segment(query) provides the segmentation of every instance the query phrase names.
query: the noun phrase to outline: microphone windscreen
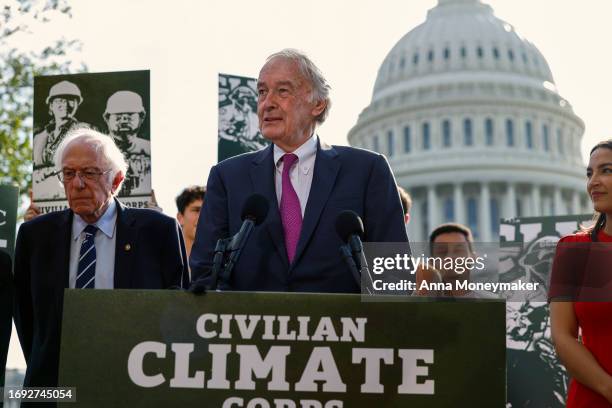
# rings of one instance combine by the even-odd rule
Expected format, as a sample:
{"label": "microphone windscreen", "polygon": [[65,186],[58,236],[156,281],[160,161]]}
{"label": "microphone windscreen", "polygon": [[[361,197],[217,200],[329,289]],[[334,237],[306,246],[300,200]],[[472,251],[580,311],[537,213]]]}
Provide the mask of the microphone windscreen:
{"label": "microphone windscreen", "polygon": [[249,196],[244,202],[241,214],[241,218],[244,222],[245,219],[250,219],[257,225],[261,224],[265,219],[267,215],[269,208],[268,200],[264,196],[256,193]]}
{"label": "microphone windscreen", "polygon": [[350,210],[346,210],[341,212],[338,216],[336,220],[336,230],[341,239],[345,242],[348,242],[350,235],[357,235],[363,239],[364,230],[363,223],[361,219],[358,214]]}

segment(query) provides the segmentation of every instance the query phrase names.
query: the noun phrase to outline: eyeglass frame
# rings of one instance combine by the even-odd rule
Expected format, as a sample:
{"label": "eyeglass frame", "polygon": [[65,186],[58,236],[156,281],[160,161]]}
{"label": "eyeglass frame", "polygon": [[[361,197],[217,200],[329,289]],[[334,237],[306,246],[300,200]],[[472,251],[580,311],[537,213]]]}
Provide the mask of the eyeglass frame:
{"label": "eyeglass frame", "polygon": [[[65,183],[66,181],[71,182],[75,177],[79,177],[80,180],[85,183],[87,181],[95,181],[99,180],[101,176],[107,174],[113,170],[109,169],[105,171],[91,171],[87,172],[86,170],[97,169],[94,167],[92,168],[87,168],[82,170],[78,170],[67,168],[62,168],[57,174],[58,179],[59,177],[60,182]],[[64,170],[70,170],[74,171],[74,176],[70,176],[67,180],[64,174]]]}

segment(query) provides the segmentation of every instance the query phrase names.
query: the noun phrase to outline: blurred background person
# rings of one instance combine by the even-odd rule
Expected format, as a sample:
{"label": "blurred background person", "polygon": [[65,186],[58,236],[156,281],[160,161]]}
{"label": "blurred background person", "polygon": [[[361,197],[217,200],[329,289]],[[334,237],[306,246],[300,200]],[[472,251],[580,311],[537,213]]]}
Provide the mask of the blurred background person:
{"label": "blurred background person", "polygon": [[403,187],[399,186],[397,187],[400,198],[404,215],[404,219],[406,226],[410,221],[410,212],[412,205],[412,199],[410,195]]}
{"label": "blurred background person", "polygon": [[24,215],[24,220],[25,222],[29,221],[42,213],[40,207],[35,204],[33,198],[33,192],[30,188],[29,193],[30,204],[28,207]]}
{"label": "blurred background person", "polygon": [[612,203],[612,139],[598,143],[592,150],[586,172],[587,180],[586,190],[591,198],[596,215],[596,221],[593,227],[575,234],[563,237],[558,243],[552,270],[550,290],[549,294],[552,337],[558,356],[571,376],[567,400],[567,407],[611,408],[612,403],[612,281],[610,277],[612,250]]}
{"label": "blurred background person", "polygon": [[[442,296],[476,298],[498,298],[493,293],[486,291],[473,291],[456,287],[459,282],[470,282],[471,268],[464,266],[458,267],[454,261],[460,258],[477,258],[473,245],[473,234],[469,227],[456,223],[446,223],[439,226],[432,231],[429,238],[430,254],[432,258],[443,259],[442,268],[436,268],[431,265],[419,265],[416,275],[417,287],[416,294],[428,296]],[[453,289],[441,291],[418,290],[423,281],[450,284]],[[445,261],[448,259],[454,262]]]}
{"label": "blurred background person", "polygon": [[204,186],[196,186],[195,185],[186,188],[175,198],[178,212],[176,217],[182,229],[187,255],[189,258],[195,237],[196,229],[201,209],[203,205],[206,189]]}

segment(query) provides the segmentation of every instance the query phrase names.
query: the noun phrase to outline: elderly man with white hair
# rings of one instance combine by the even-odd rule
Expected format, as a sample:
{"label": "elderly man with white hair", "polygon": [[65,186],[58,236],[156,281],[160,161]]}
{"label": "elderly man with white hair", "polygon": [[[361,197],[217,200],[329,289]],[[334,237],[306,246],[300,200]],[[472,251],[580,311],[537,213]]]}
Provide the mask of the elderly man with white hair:
{"label": "elderly man with white hair", "polygon": [[248,196],[257,193],[267,198],[269,209],[265,221],[253,231],[230,275],[221,274],[222,286],[236,290],[316,292],[359,292],[360,286],[343,260],[339,249],[343,242],[336,231],[335,225],[338,215],[344,210],[351,210],[362,216],[364,227],[363,241],[378,242],[407,242],[402,209],[395,181],[385,157],[377,153],[345,146],[329,146],[319,136],[315,129],[326,120],[330,105],[329,85],[315,64],[304,53],[287,48],[270,56],[260,71],[258,79],[258,115],[260,131],[272,145],[257,152],[240,155],[219,163],[211,169],[207,185],[207,195],[198,225],[190,260],[193,276],[198,282],[193,288],[215,286],[212,270],[216,240],[234,235],[242,226],[241,210]]}
{"label": "elderly man with white hair", "polygon": [[110,137],[90,129],[76,129],[65,138],[58,148],[55,161],[70,209],[39,216],[23,224],[19,230],[15,252],[15,321],[27,365],[25,386],[57,386],[63,298],[64,288],[101,289],[127,288],[140,289],[163,289],[184,287],[188,281],[187,263],[183,239],[177,221],[154,210],[126,208],[115,197],[122,185],[127,167],[124,157]]}

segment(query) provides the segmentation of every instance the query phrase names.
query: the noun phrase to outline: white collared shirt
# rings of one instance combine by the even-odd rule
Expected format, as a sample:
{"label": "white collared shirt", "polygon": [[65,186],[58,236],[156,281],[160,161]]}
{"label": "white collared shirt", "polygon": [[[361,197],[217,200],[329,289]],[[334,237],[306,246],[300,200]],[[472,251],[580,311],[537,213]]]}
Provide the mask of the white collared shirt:
{"label": "white collared shirt", "polygon": [[[95,279],[95,289],[114,289],[114,272],[117,210],[115,202],[113,198],[105,212],[94,225],[98,228],[94,241],[96,252]],[[80,248],[85,236],[84,230],[88,225],[79,215],[74,214],[72,225],[70,252],[69,275],[69,288],[75,288],[80,252]]]}
{"label": "white collared shirt", "polygon": [[[299,159],[290,171],[290,176],[291,182],[300,202],[302,217],[304,217],[306,207],[312,182],[318,142],[318,136],[315,134],[311,137],[293,152]],[[282,191],[282,182],[283,162],[281,159],[286,152],[274,144],[274,162],[276,167],[275,178],[276,195],[279,206],[281,201]]]}

